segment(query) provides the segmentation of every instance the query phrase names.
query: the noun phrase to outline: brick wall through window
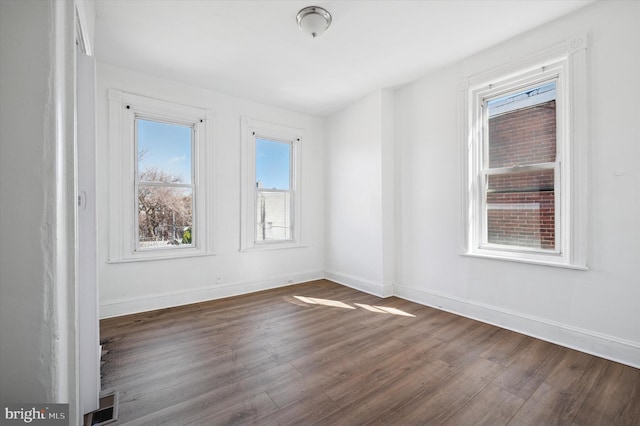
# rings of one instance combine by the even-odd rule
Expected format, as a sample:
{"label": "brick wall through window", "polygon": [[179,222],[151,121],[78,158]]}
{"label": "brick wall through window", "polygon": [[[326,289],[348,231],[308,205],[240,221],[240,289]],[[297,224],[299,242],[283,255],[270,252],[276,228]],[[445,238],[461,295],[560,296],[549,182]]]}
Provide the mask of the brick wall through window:
{"label": "brick wall through window", "polygon": [[[547,249],[555,249],[555,240],[554,169],[538,171],[517,172],[487,176],[487,239],[489,243],[502,244]],[[546,102],[496,115],[489,118],[488,133],[489,168],[500,168],[556,162],[556,104],[554,99]]]}

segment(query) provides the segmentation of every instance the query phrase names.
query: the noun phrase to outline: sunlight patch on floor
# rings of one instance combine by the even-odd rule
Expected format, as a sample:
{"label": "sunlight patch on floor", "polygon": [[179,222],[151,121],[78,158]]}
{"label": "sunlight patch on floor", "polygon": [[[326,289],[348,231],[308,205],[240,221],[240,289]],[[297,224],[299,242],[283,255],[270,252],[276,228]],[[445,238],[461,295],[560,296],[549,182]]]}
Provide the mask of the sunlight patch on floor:
{"label": "sunlight patch on floor", "polygon": [[339,301],[309,297],[299,296],[293,296],[297,299],[306,303],[311,304],[315,304],[327,306],[337,307],[347,309],[357,309],[345,303]]}
{"label": "sunlight patch on floor", "polygon": [[353,303],[357,306],[372,312],[381,313],[389,313],[385,311],[384,310],[370,305],[358,303]]}
{"label": "sunlight patch on floor", "polygon": [[415,317],[415,316],[399,309],[391,307],[375,306],[365,304],[355,303],[355,305],[365,309],[372,312],[390,314],[411,317]]}
{"label": "sunlight patch on floor", "polygon": [[357,309],[357,307],[376,313],[389,314],[408,317],[414,317],[416,316],[393,307],[388,307],[358,303],[354,303],[355,307],[343,302],[334,300],[301,296],[293,296],[296,300],[312,305],[321,305],[346,309]]}

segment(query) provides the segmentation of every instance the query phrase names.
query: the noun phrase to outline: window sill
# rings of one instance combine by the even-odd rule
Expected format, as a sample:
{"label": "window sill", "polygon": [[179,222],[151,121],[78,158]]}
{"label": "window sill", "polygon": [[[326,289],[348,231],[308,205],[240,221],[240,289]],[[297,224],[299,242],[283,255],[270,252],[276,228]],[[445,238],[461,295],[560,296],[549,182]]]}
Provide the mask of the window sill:
{"label": "window sill", "polygon": [[530,264],[545,266],[556,267],[576,270],[587,271],[590,269],[586,266],[566,263],[554,260],[537,259],[522,257],[522,258],[506,256],[497,254],[467,252],[465,253],[461,253],[462,256],[477,258],[506,261]]}
{"label": "window sill", "polygon": [[179,252],[173,251],[164,253],[152,252],[138,252],[132,255],[125,257],[114,259],[108,259],[106,263],[110,264],[126,263],[163,260],[180,259],[198,257],[215,256],[214,252],[199,250],[191,250],[185,249],[184,252]]}
{"label": "window sill", "polygon": [[243,247],[238,251],[243,252],[267,251],[276,250],[280,250],[302,248],[307,248],[308,245],[290,242],[285,243],[270,243],[255,245],[248,247]]}

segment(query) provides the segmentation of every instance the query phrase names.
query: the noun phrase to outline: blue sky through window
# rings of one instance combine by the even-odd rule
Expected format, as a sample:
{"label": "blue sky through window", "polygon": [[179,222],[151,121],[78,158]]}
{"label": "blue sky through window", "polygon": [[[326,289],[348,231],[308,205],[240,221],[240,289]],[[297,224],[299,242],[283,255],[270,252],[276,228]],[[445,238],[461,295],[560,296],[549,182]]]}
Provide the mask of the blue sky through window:
{"label": "blue sky through window", "polygon": [[183,125],[170,124],[141,119],[137,119],[138,154],[143,153],[139,159],[138,168],[139,173],[154,167],[173,176],[182,176],[182,183],[191,183],[192,175],[192,127]]}
{"label": "blue sky through window", "polygon": [[264,139],[256,138],[256,182],[260,182],[262,188],[286,190],[290,190],[290,163],[291,147],[290,143],[278,142]]}
{"label": "blue sky through window", "polygon": [[494,99],[488,100],[488,112],[489,116],[495,115],[499,113],[508,112],[517,109],[532,106],[552,100],[555,100],[555,96],[556,82],[550,82],[536,87],[514,93]]}

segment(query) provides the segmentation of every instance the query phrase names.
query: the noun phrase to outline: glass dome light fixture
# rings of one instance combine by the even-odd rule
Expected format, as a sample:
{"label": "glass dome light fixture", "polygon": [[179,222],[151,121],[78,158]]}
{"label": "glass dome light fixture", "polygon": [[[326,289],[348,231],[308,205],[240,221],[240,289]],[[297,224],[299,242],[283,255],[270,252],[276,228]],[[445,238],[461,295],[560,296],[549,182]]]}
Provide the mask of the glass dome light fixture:
{"label": "glass dome light fixture", "polygon": [[304,32],[315,38],[323,34],[329,27],[332,21],[332,17],[330,13],[323,8],[316,6],[310,6],[304,8],[299,11],[296,18],[299,28]]}

